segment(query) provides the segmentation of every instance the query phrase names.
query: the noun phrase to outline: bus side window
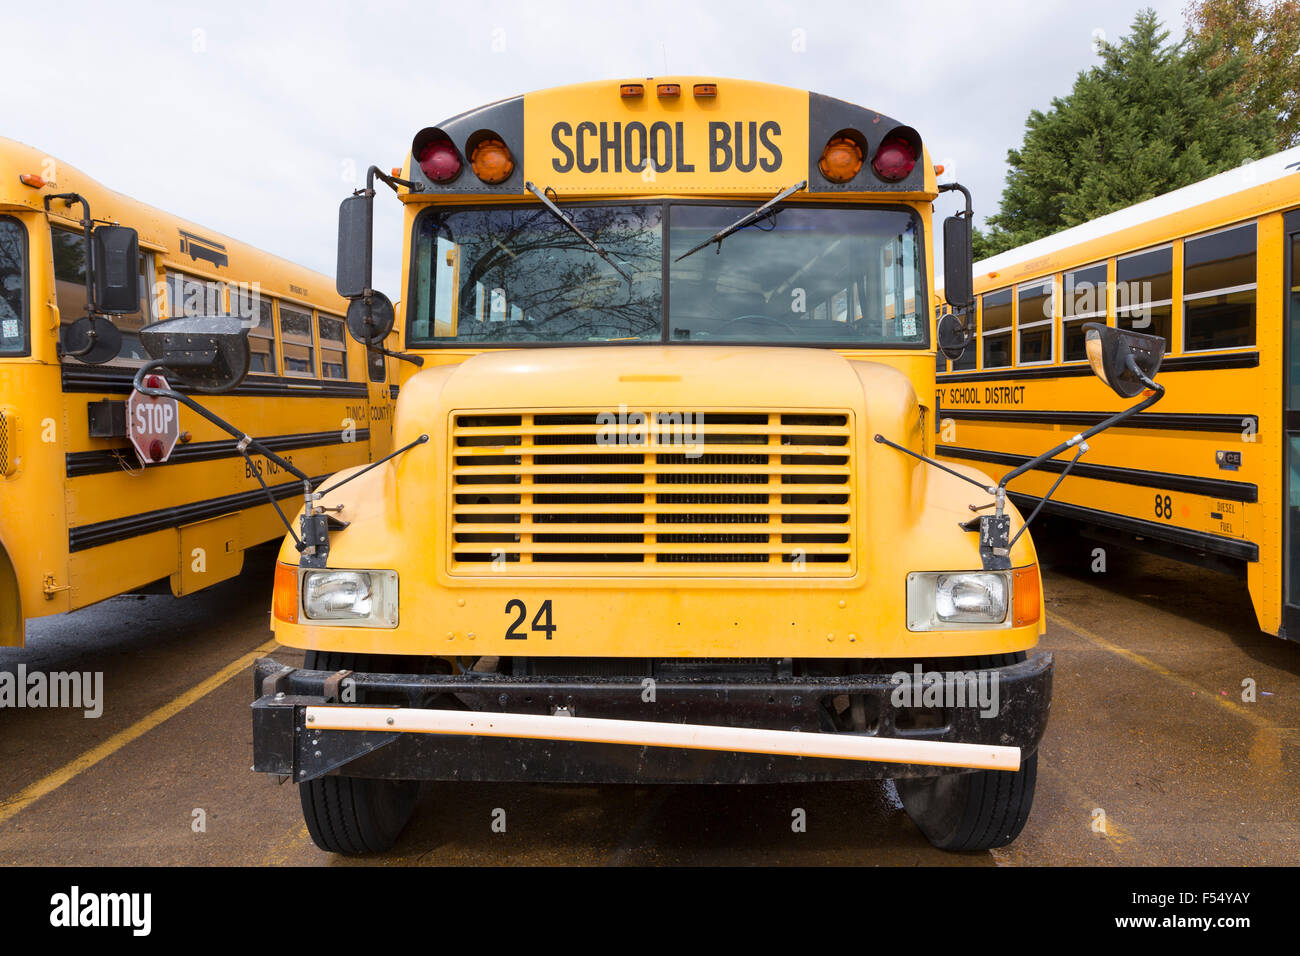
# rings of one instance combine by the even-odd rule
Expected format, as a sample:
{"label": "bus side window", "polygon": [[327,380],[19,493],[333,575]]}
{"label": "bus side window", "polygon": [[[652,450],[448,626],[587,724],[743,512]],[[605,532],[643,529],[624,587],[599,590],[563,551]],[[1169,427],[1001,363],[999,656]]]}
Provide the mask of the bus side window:
{"label": "bus side window", "polygon": [[1062,362],[1086,361],[1085,334],[1082,326],[1089,321],[1105,324],[1107,305],[1107,263],[1099,264],[1064,274],[1062,290]]}
{"label": "bus side window", "polygon": [[1184,328],[1183,351],[1197,351],[1252,346],[1256,340],[1256,226],[1253,222],[1246,225],[1184,241]]}
{"label": "bus side window", "polygon": [[281,302],[279,308],[285,375],[300,376],[315,376],[315,350],[311,315],[296,308],[290,307]]}
{"label": "bus side window", "polygon": [[1161,335],[1165,340],[1165,353],[1171,351],[1172,335],[1172,246],[1167,246],[1118,258],[1116,269],[1116,326],[1145,333]]}
{"label": "bus side window", "polygon": [[[59,309],[61,324],[66,326],[87,313],[84,237],[80,231],[52,225],[51,230],[55,278],[56,299]],[[142,363],[146,358],[138,336],[139,329],[157,317],[149,315],[153,302],[154,262],[152,253],[141,250],[138,269],[141,294],[141,309],[134,313],[114,316],[112,321],[123,334],[123,343],[119,355],[108,364],[131,365]]]}
{"label": "bus side window", "polygon": [[981,339],[981,350],[983,358],[983,368],[998,368],[1011,366],[1012,298],[1012,290],[1008,288],[984,294],[982,298],[982,309],[983,321]]}
{"label": "bus side window", "polygon": [[231,313],[239,317],[249,328],[248,340],[250,347],[250,373],[267,374],[276,374],[277,368],[272,303],[270,298],[232,286],[229,292],[231,299]]}
{"label": "bus side window", "polygon": [[383,353],[371,351],[367,349],[367,363],[370,381],[376,383],[383,383],[386,379],[387,364],[386,357]]}
{"label": "bus side window", "polygon": [[346,353],[347,339],[343,320],[323,313],[318,314],[322,377],[332,379],[347,379],[347,357]]}

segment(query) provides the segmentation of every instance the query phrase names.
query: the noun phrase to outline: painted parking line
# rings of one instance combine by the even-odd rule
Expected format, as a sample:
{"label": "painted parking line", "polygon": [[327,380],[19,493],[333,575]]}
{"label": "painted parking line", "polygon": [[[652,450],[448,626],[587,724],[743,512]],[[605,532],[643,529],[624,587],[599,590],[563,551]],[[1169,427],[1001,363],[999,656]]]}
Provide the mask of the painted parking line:
{"label": "painted parking line", "polygon": [[1078,636],[1191,692],[1199,698],[1207,699],[1260,729],[1273,734],[1290,737],[1300,737],[1300,730],[1279,726],[1253,710],[1230,697],[1215,692],[1138,653],[1107,640],[1053,611],[1047,613],[1048,621],[1061,626]]}
{"label": "painted parking line", "polygon": [[253,664],[255,659],[268,653],[279,645],[272,639],[227,665],[219,671],[123,730],[7,799],[0,799],[0,824],[4,823],[34,803],[210,693]]}

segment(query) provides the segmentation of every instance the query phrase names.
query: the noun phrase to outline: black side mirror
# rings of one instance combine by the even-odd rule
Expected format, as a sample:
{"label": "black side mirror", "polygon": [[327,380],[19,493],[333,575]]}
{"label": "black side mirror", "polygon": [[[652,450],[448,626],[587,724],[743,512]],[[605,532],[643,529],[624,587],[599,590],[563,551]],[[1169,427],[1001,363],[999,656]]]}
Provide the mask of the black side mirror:
{"label": "black side mirror", "polygon": [[94,304],[98,312],[110,314],[130,314],[140,311],[139,251],[137,231],[131,228],[113,225],[99,225],[91,232],[94,297]]}
{"label": "black side mirror", "polygon": [[339,295],[346,298],[354,299],[364,294],[370,283],[372,252],[373,218],[373,196],[363,194],[350,197],[342,202],[339,212],[339,220],[336,275],[336,289]]}
{"label": "black side mirror", "polygon": [[99,365],[114,359],[120,354],[123,337],[121,332],[107,316],[89,315],[80,318],[60,329],[60,349],[63,356],[76,358],[85,364]]}
{"label": "black side mirror", "polygon": [[947,312],[940,317],[937,327],[937,346],[941,353],[947,358],[953,361],[960,359],[973,338],[972,330],[968,329],[964,321],[952,312]]}
{"label": "black side mirror", "polygon": [[390,333],[395,322],[395,306],[387,296],[379,292],[371,292],[368,315],[366,297],[355,298],[350,301],[346,313],[346,324],[349,332],[355,340],[366,346],[382,343]]}
{"label": "black side mirror", "polygon": [[165,370],[180,382],[198,392],[211,393],[227,392],[242,382],[250,367],[250,350],[248,342],[248,329],[236,316],[195,316],[170,319],[150,324],[139,331],[141,344],[153,359],[163,361]]}
{"label": "black side mirror", "polygon": [[1084,323],[1086,354],[1093,372],[1122,398],[1131,398],[1150,385],[1159,368],[1164,355],[1165,343],[1164,337],[1110,327],[1099,323]]}
{"label": "black side mirror", "polygon": [[953,309],[960,312],[969,312],[974,306],[973,283],[973,261],[971,217],[963,214],[945,218],[944,226],[944,296]]}

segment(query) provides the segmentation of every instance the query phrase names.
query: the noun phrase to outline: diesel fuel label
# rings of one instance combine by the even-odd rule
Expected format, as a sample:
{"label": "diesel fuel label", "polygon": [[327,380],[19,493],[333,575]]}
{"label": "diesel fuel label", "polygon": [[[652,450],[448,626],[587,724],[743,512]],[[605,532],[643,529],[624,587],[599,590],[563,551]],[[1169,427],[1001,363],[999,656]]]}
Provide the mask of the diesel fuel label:
{"label": "diesel fuel label", "polygon": [[954,406],[1009,406],[1024,405],[1025,386],[1007,386],[951,386],[937,389],[941,405]]}
{"label": "diesel fuel label", "polygon": [[653,84],[642,97],[621,98],[605,83],[569,89],[562,101],[549,102],[550,90],[524,96],[525,178],[541,186],[563,191],[647,191],[648,187],[746,192],[778,191],[806,178],[808,165],[808,94],[769,88],[760,95],[752,89],[721,85],[716,98],[696,98],[684,87],[681,97],[661,98],[653,94]]}

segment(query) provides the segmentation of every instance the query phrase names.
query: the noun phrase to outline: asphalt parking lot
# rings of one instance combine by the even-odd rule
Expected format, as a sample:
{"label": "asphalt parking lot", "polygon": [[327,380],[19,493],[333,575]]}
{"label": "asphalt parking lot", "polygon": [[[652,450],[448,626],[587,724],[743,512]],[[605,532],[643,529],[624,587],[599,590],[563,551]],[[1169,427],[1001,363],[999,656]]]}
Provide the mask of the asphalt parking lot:
{"label": "asphalt parking lot", "polygon": [[[932,849],[903,812],[891,783],[742,787],[431,784],[412,823],[393,852],[363,862],[397,865],[664,864],[956,864],[973,866],[1053,864],[1294,864],[1300,855],[1300,647],[1257,632],[1244,586],[1234,579],[1152,557],[1116,556],[1104,578],[1059,567],[1045,571],[1048,629],[1044,643],[1057,660],[1053,709],[1043,749],[1034,812],[1019,840],[1003,850],[954,857]],[[299,652],[275,647],[268,626],[269,586],[265,567],[253,564],[242,577],[178,602],[166,596],[118,597],[76,614],[30,622],[27,648],[0,650],[0,669],[103,671],[105,708],[98,719],[67,710],[0,710],[0,864],[75,865],[350,864],[316,849],[305,832],[294,787],[251,772],[250,663],[266,653],[296,663]],[[1241,699],[1245,679],[1255,682],[1255,701]],[[795,833],[790,822],[802,808],[807,829]],[[504,810],[505,832],[491,826]]]}

